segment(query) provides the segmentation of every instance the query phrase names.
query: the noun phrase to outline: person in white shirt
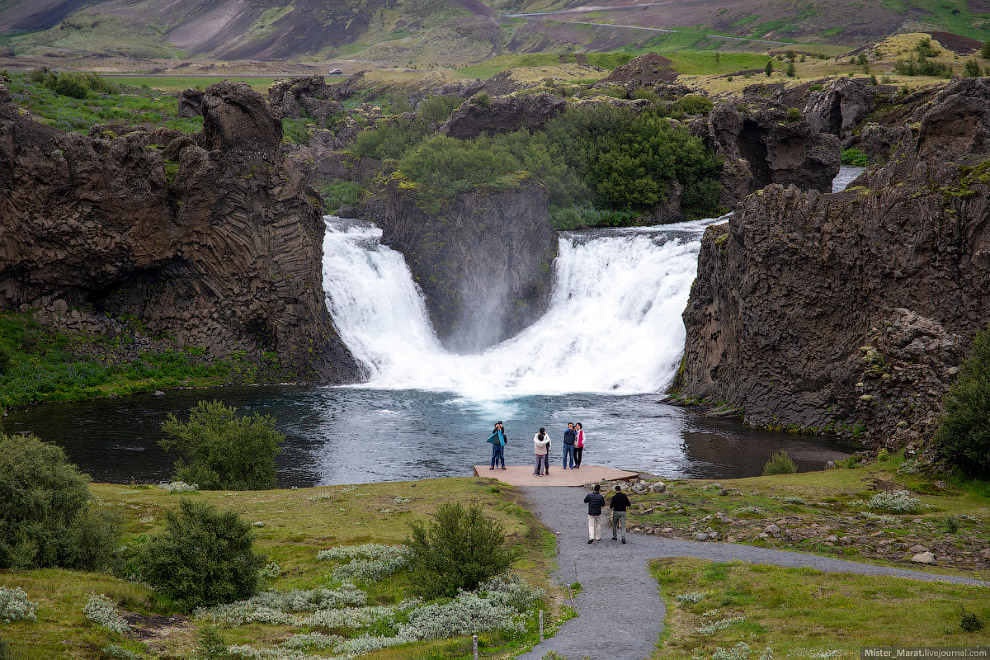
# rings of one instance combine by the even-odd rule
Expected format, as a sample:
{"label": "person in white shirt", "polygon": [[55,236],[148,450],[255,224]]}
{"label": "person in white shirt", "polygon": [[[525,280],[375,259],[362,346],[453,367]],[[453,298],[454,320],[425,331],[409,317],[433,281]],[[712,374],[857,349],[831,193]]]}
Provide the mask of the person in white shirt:
{"label": "person in white shirt", "polygon": [[542,426],[539,431],[534,437],[534,441],[536,460],[536,464],[534,476],[544,476],[548,470],[547,456],[548,452],[549,436]]}

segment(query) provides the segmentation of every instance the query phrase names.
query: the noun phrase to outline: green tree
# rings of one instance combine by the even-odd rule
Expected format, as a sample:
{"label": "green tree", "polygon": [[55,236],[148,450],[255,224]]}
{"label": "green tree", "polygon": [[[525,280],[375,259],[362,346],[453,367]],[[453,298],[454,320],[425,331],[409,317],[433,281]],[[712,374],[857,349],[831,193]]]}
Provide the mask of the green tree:
{"label": "green tree", "polygon": [[459,97],[451,95],[432,95],[425,98],[420,102],[417,108],[418,115],[426,121],[439,124],[445,122],[450,116],[452,112],[462,104],[463,100]]}
{"label": "green tree", "polygon": [[0,568],[68,567],[89,570],[106,568],[112,561],[119,537],[120,523],[118,517],[109,512],[92,510],[90,506],[91,494],[88,488],[89,478],[68,462],[63,450],[34,436],[8,436],[0,433]]}
{"label": "green tree", "polygon": [[481,506],[476,503],[466,510],[459,502],[440,504],[431,524],[416,522],[410,524],[412,535],[406,542],[410,549],[410,563],[413,573],[412,585],[415,592],[427,599],[456,596],[458,589],[473,590],[482,582],[507,570],[518,556],[518,552],[507,546],[502,525],[485,515]]}
{"label": "green tree", "polygon": [[766,76],[769,77],[771,76],[774,69],[773,60],[768,60],[765,66],[764,71]]}
{"label": "green tree", "polygon": [[980,57],[986,59],[990,59],[990,40],[986,40],[982,45],[980,52]]}
{"label": "green tree", "polygon": [[945,413],[935,438],[942,455],[966,474],[985,478],[990,475],[990,329],[977,334],[973,341],[971,355],[960,367],[960,372],[945,398]]}
{"label": "green tree", "polygon": [[963,74],[967,77],[980,77],[982,74],[982,68],[976,59],[972,58],[966,61]]}
{"label": "green tree", "polygon": [[773,454],[769,460],[765,464],[763,470],[763,475],[766,476],[797,473],[797,466],[785,451],[780,451]]}
{"label": "green tree", "polygon": [[175,449],[184,453],[192,461],[187,466],[181,458],[176,464],[175,479],[197,484],[207,490],[225,489],[246,490],[275,488],[276,482],[276,470],[275,459],[286,437],[275,430],[275,418],[255,413],[251,416],[238,416],[235,409],[217,401],[209,402],[201,401],[190,410],[189,422],[181,422],[171,413],[161,427],[166,436],[159,443],[167,451]]}
{"label": "green tree", "polygon": [[789,77],[795,77],[796,73],[796,69],[795,65],[793,61],[790,61],[786,68],[786,75]]}
{"label": "green tree", "polygon": [[258,592],[259,570],[264,566],[265,556],[253,552],[253,537],[250,526],[242,521],[234,511],[221,511],[209,503],[182,500],[178,511],[166,510],[166,523],[164,532],[152,537],[141,550],[138,559],[140,576],[151,586],[169,598],[183,611],[249,598]]}

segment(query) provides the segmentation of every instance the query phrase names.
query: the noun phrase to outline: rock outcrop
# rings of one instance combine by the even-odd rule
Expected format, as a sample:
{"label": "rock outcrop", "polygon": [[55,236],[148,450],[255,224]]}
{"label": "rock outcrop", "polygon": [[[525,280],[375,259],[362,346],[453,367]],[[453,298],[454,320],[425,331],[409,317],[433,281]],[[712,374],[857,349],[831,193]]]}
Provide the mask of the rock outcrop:
{"label": "rock outcrop", "polygon": [[811,92],[804,109],[804,115],[814,130],[835,135],[841,139],[847,139],[851,134],[853,129],[877,109],[879,101],[889,102],[896,91],[897,87],[870,85],[865,78],[838,78],[827,83],[823,89]]}
{"label": "rock outcrop", "polygon": [[546,93],[532,95],[495,97],[486,106],[469,102],[463,103],[453,112],[444,125],[440,127],[439,133],[461,139],[471,139],[482,134],[492,135],[512,132],[524,128],[532,132],[540,130],[567,107],[567,102],[562,98]]}
{"label": "rock outcrop", "polygon": [[394,179],[359,209],[359,216],[375,221],[383,230],[383,242],[404,254],[414,278],[423,291],[433,326],[444,345],[457,352],[475,352],[495,344],[513,335],[543,315],[549,300],[552,273],[551,262],[556,254],[556,237],[549,222],[546,191],[535,181],[527,181],[518,189],[503,191],[478,191],[461,195],[444,209],[437,212],[423,209],[414,191],[402,188]]}
{"label": "rock outcrop", "polygon": [[305,117],[311,118],[323,124],[342,108],[340,103],[332,99],[333,91],[331,86],[327,85],[323,76],[307,76],[278,81],[269,89],[268,98],[271,107],[280,109],[282,117],[297,119]]}
{"label": "rock outcrop", "polygon": [[739,103],[721,103],[714,108],[708,118],[708,145],[724,157],[722,203],[730,207],[753,192],[773,183],[796,186],[802,189],[828,192],[840,165],[840,146],[837,137],[820,133],[812,128],[807,121],[782,104],[762,98],[746,97]]}
{"label": "rock outcrop", "polygon": [[680,390],[686,395],[728,402],[744,409],[746,420],[752,424],[821,430],[864,429],[868,436],[890,445],[913,448],[930,435],[942,398],[974,335],[990,318],[990,82],[984,78],[953,81],[913,114],[887,166],[867,171],[847,192],[831,195],[774,185],[746,199],[728,223],[709,228],[703,240],[698,273],[684,317],[688,335]]}
{"label": "rock outcrop", "polygon": [[260,96],[243,83],[222,82],[209,87],[202,98],[203,130],[198,136],[175,136],[163,151],[147,147],[166,136],[139,131],[112,138],[63,133],[31,120],[0,97],[0,308],[40,308],[55,315],[76,307],[75,317],[135,317],[154,335],[171,335],[178,343],[205,348],[219,358],[238,350],[260,359],[262,352],[275,352],[287,373],[300,380],[348,381],[357,376],[357,367],[334,333],[323,297],[321,264],[323,224],[319,214],[286,176],[280,151],[281,127]]}

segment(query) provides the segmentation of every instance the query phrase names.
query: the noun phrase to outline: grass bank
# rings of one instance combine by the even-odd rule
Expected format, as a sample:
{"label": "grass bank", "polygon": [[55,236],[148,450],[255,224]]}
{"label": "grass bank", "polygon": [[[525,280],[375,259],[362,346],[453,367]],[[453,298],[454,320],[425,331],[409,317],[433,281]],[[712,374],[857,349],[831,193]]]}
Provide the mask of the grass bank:
{"label": "grass bank", "polygon": [[[530,513],[519,506],[514,488],[486,479],[466,478],[270,491],[169,493],[157,487],[95,484],[91,487],[100,505],[120,512],[124,520],[124,546],[134,544],[163,528],[165,510],[177,507],[183,496],[236,511],[255,528],[256,547],[278,566],[277,576],[268,578],[266,587],[284,592],[332,586],[334,562],[316,560],[317,551],[333,547],[370,543],[401,544],[409,533],[408,522],[426,519],[441,502],[478,503],[504,526],[510,544],[520,546],[522,555],[513,568],[532,586],[548,589],[547,605],[560,615],[558,590],[547,581],[555,561],[555,540]],[[37,622],[23,621],[4,625],[0,632],[20,660],[46,660],[53,657],[86,658],[114,657],[107,649],[113,644],[144,657],[180,658],[192,655],[207,619],[180,615],[143,585],[103,575],[53,569],[29,571],[0,571],[0,586],[24,588],[30,601],[38,603]],[[349,628],[329,629],[255,620],[246,624],[221,626],[219,632],[229,644],[247,644],[257,649],[272,649],[292,635],[318,632],[349,636],[357,633]],[[469,636],[412,643],[361,656],[371,658],[469,658],[472,644]],[[104,593],[115,602],[135,632],[129,635],[108,632],[87,620],[82,609],[91,593]],[[395,606],[405,598],[409,577],[401,573],[381,580],[356,580],[357,586],[366,593],[368,606]],[[538,639],[534,615],[522,634],[486,633],[480,636],[483,657],[503,656],[510,651],[527,647]],[[331,652],[309,650],[309,654],[321,657]]]}
{"label": "grass bank", "polygon": [[650,570],[658,580],[667,609],[664,638],[652,659],[711,657],[738,660],[779,657],[830,658],[859,658],[863,647],[919,646],[972,647],[986,645],[986,631],[965,631],[961,624],[964,611],[990,622],[990,591],[987,587],[914,581],[899,578],[826,573],[809,568],[792,568],[736,563],[715,563],[703,560],[683,558],[656,560]]}

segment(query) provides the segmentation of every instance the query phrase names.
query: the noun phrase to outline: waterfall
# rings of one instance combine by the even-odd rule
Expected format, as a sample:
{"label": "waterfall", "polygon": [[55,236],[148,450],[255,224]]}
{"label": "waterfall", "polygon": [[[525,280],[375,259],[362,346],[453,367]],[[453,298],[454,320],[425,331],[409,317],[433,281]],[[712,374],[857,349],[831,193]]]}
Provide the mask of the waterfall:
{"label": "waterfall", "polygon": [[328,216],[324,247],[324,277],[329,309],[344,342],[369,373],[369,381],[361,385],[369,388],[443,390],[477,398],[580,392],[627,394],[660,391],[670,382],[677,368],[685,337],[681,317],[696,270],[701,233],[713,220],[658,227],[561,234],[555,263],[554,288],[546,315],[516,336],[475,356],[446,353],[431,328],[421,293],[414,283],[402,255],[379,243],[381,230],[369,223]]}
{"label": "waterfall", "polygon": [[[324,282],[328,307],[344,342],[370,375],[361,388],[448,391],[476,400],[499,399],[516,396],[576,393],[633,394],[661,392],[673,379],[683,351],[685,331],[681,318],[697,268],[697,258],[704,229],[719,220],[709,219],[662,226],[561,233],[555,265],[554,287],[547,313],[518,335],[475,355],[457,355],[444,351],[431,326],[422,296],[401,254],[379,243],[382,231],[370,223],[327,216],[324,246]],[[836,180],[836,190],[844,188],[858,172],[845,167]]]}

